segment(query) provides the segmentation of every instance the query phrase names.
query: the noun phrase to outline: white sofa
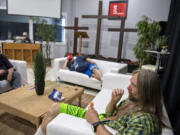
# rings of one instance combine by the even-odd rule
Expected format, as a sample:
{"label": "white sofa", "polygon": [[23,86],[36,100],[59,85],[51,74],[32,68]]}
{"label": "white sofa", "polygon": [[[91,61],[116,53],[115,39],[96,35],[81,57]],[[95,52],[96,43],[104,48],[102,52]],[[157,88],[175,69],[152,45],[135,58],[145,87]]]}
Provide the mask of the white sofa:
{"label": "white sofa", "polygon": [[[23,86],[27,81],[27,63],[25,61],[17,60],[10,60],[10,62],[11,62],[13,66],[16,70],[17,71],[20,73],[21,77],[21,82]],[[3,80],[1,81],[0,82],[0,93],[6,92],[7,91],[11,89],[12,89],[9,82],[7,80]]]}
{"label": "white sofa", "polygon": [[[101,82],[98,80],[94,78],[89,78],[87,75],[73,71],[66,70],[62,69],[60,69],[64,63],[66,59],[66,57],[62,58],[58,58],[53,61],[53,71],[55,74],[54,76],[57,78],[59,76],[61,80],[62,81],[71,83],[87,87],[99,90],[101,90]],[[120,72],[122,73],[126,73],[127,71],[127,64],[118,63],[114,62],[110,62],[101,60],[91,59],[96,62],[96,63],[99,68],[99,69],[102,73],[104,76],[107,73],[111,72],[116,73]]]}
{"label": "white sofa", "polygon": [[[84,119],[79,118],[65,114],[59,114],[56,118],[49,123],[47,127],[47,135],[95,135],[90,124]],[[96,109],[98,113],[103,113],[105,112],[105,108],[109,101],[111,97],[112,90],[116,88],[121,88],[125,90],[124,94],[121,100],[123,100],[128,97],[128,95],[127,86],[128,86],[130,82],[129,80],[131,76],[129,75],[117,74],[109,73],[105,75],[104,74],[102,89],[93,100],[95,109]],[[162,135],[173,135],[173,134],[172,130],[165,128],[164,127]],[[170,125],[166,110],[165,109],[163,106],[163,113],[164,115],[163,120]],[[106,126],[106,127],[111,133],[115,134],[117,132],[116,131]]]}

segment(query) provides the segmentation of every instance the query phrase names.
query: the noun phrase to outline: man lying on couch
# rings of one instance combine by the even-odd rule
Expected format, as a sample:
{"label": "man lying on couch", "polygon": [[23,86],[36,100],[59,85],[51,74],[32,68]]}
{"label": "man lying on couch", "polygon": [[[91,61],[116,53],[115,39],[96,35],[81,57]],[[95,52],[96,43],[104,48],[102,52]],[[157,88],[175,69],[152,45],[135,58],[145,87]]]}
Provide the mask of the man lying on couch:
{"label": "man lying on couch", "polygon": [[112,93],[112,97],[109,103],[106,108],[106,114],[102,114],[98,115],[96,111],[93,107],[89,107],[87,111],[85,109],[63,103],[60,104],[58,103],[53,104],[46,114],[42,122],[41,126],[37,132],[36,135],[44,134],[46,131],[47,124],[53,119],[60,113],[65,113],[79,117],[84,118],[91,124],[92,124],[97,135],[111,135],[111,133],[103,126],[106,125],[118,131],[117,135],[127,134],[130,135],[138,134],[139,135],[161,135],[162,127],[166,125],[162,121],[162,98],[160,86],[160,81],[158,75],[154,72],[147,70],[141,70],[133,73],[132,77],[130,80],[130,85],[128,86],[129,98],[123,101],[117,106],[116,105],[120,100],[123,95],[123,90],[119,89],[115,89]]}
{"label": "man lying on couch", "polygon": [[86,74],[90,77],[93,77],[99,80],[101,80],[102,76],[102,74],[99,70],[95,62],[91,60],[91,59],[84,56],[78,56],[75,60],[74,57],[72,55],[68,55],[68,56],[62,68],[64,69],[68,69],[72,71],[75,71]]}
{"label": "man lying on couch", "polygon": [[5,80],[9,81],[13,89],[15,89],[21,86],[21,79],[20,74],[16,71],[14,71],[13,65],[12,65],[6,57],[7,56],[5,56],[2,54],[0,54],[0,82],[1,80]]}

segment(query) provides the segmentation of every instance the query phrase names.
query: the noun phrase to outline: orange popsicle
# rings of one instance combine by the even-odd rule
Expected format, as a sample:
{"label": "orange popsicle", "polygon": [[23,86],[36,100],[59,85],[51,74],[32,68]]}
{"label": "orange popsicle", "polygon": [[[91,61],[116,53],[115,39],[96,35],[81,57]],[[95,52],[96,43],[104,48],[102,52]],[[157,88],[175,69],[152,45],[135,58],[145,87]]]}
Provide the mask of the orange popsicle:
{"label": "orange popsicle", "polygon": [[93,101],[92,103],[91,101],[89,105],[91,106],[89,107],[91,107],[95,106],[94,105]]}

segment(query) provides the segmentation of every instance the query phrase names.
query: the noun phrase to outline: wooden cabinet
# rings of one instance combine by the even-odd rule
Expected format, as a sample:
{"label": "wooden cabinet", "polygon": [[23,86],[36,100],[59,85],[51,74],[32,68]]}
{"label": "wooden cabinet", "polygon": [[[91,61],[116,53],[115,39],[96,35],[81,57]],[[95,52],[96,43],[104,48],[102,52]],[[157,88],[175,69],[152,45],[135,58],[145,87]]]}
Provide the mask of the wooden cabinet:
{"label": "wooden cabinet", "polygon": [[27,62],[28,63],[32,63],[37,52],[40,51],[41,47],[41,45],[39,44],[33,44],[17,43],[3,43],[2,46],[3,54],[9,58],[7,59],[22,60],[23,60]]}

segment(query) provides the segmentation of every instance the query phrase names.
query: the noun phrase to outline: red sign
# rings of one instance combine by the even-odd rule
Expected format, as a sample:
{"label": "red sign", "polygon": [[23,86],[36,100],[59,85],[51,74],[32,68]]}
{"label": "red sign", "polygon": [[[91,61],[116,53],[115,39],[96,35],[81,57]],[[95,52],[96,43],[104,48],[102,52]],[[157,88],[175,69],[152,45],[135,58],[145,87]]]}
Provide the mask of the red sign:
{"label": "red sign", "polygon": [[127,16],[127,1],[118,1],[120,2],[116,1],[112,1],[114,2],[110,2],[109,9],[109,15],[112,16],[120,16],[122,18],[126,18]]}

